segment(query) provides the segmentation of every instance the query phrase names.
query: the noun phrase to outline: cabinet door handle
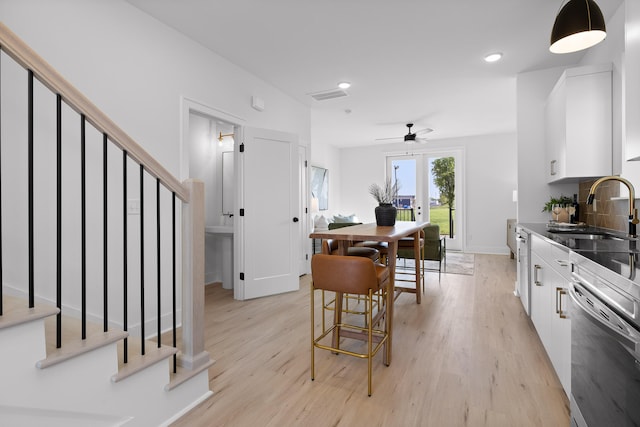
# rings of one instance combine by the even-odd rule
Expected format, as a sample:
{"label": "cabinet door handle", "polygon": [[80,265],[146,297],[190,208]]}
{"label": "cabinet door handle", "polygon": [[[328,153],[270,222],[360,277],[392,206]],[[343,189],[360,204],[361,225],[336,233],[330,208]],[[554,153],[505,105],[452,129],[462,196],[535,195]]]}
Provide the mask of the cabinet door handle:
{"label": "cabinet door handle", "polygon": [[561,267],[568,267],[572,265],[571,261],[564,260],[558,259],[556,259],[555,262]]}
{"label": "cabinet door handle", "polygon": [[557,171],[556,173],[555,166],[557,161],[555,160],[551,160],[550,163],[550,175],[556,175]]}
{"label": "cabinet door handle", "polygon": [[535,266],[534,264],[534,284],[537,286],[543,286],[543,285],[538,279],[538,269],[539,271],[542,267],[541,266],[536,264]]}
{"label": "cabinet door handle", "polygon": [[556,312],[562,320],[567,318],[566,314],[562,308],[562,297],[563,295],[567,295],[567,290],[561,287],[556,287]]}

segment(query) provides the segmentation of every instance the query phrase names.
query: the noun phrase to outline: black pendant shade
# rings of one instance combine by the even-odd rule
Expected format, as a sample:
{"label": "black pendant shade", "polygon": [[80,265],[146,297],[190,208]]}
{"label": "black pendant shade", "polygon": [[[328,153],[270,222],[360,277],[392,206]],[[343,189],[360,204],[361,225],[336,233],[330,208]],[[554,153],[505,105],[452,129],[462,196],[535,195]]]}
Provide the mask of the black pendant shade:
{"label": "black pendant shade", "polygon": [[551,35],[551,40],[550,51],[554,53],[567,53],[574,52],[588,48],[602,41],[606,36],[605,19],[598,5],[592,0],[569,0],[561,9],[556,18]]}

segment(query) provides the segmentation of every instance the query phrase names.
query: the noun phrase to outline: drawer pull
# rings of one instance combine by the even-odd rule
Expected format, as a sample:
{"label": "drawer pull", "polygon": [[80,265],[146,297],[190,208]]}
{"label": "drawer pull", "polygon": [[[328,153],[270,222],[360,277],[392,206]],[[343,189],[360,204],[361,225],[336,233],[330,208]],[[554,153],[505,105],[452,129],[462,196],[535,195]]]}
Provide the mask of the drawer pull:
{"label": "drawer pull", "polygon": [[534,264],[534,284],[537,286],[543,286],[543,285],[538,279],[538,269],[539,271],[542,267],[541,266],[536,264],[535,266]]}

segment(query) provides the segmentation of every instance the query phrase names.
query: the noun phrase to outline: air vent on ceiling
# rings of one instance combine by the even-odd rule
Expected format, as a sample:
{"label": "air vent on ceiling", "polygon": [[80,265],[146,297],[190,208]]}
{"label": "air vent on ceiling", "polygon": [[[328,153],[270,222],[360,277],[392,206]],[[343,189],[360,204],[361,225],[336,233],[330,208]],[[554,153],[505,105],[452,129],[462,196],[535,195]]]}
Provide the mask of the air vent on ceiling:
{"label": "air vent on ceiling", "polygon": [[348,95],[346,91],[339,89],[335,90],[332,90],[328,91],[318,92],[310,94],[315,100],[320,101],[342,97],[343,97]]}

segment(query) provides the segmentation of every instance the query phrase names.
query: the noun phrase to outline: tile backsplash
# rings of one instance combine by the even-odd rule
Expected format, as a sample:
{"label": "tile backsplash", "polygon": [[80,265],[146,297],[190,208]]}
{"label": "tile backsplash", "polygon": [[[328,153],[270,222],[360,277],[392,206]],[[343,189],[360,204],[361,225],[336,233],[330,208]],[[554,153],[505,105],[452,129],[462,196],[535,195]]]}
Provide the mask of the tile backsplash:
{"label": "tile backsplash", "polygon": [[590,188],[596,179],[580,182],[579,187],[578,199],[579,207],[579,221],[584,222],[588,225],[626,232],[628,228],[629,205],[627,199],[610,200],[620,196],[620,182],[614,181],[606,181],[597,188],[595,200],[596,210],[594,213],[593,205],[587,205],[586,203]]}

